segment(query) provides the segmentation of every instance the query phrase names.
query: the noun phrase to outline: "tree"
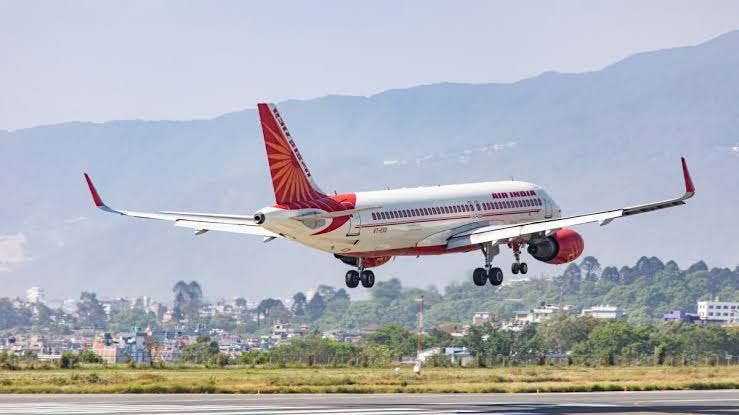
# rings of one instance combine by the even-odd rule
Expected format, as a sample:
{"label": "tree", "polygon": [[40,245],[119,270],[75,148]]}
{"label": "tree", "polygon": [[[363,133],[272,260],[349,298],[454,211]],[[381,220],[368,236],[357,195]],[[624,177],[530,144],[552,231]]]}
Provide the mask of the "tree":
{"label": "tree", "polygon": [[594,282],[598,280],[601,267],[598,261],[595,257],[591,256],[586,256],[582,261],[580,265],[580,269],[584,274],[584,280]]}
{"label": "tree", "polygon": [[69,369],[73,368],[77,366],[79,362],[79,356],[72,352],[67,351],[67,352],[62,353],[59,363],[59,367],[63,369]]}
{"label": "tree", "polygon": [[219,354],[219,344],[215,341],[211,340],[209,336],[198,336],[195,343],[191,343],[183,348],[180,356],[181,360],[192,363],[205,364],[211,362],[212,358]]}
{"label": "tree", "polygon": [[587,339],[593,329],[599,324],[598,320],[588,317],[580,317],[568,316],[560,314],[554,316],[540,325],[536,334],[540,341],[540,346],[545,353],[564,353],[570,351],[575,344]]}
{"label": "tree", "polygon": [[264,316],[266,322],[271,325],[274,320],[286,321],[289,314],[283,303],[279,300],[272,298],[268,298],[261,301],[256,310],[258,322],[260,314]]}
{"label": "tree", "polygon": [[149,359],[149,363],[151,367],[160,360],[160,352],[163,346],[161,341],[156,337],[152,335],[148,335],[145,339],[145,345]]}
{"label": "tree", "polygon": [[604,358],[608,364],[613,364],[615,356],[622,355],[628,357],[634,357],[640,354],[648,354],[654,351],[649,335],[650,328],[646,327],[638,328],[624,321],[614,321],[596,326],[591,332],[587,339],[575,345],[573,349],[573,354],[577,355]]}
{"label": "tree", "polygon": [[83,350],[78,353],[77,360],[83,363],[103,363],[103,359],[91,350]]}
{"label": "tree", "polygon": [[95,293],[89,292],[82,292],[80,295],[80,300],[77,304],[78,323],[82,327],[100,329],[107,327],[107,316],[103,307],[98,300]]}
{"label": "tree", "polygon": [[644,276],[653,276],[664,268],[664,264],[658,258],[654,257],[647,258],[646,256],[642,256],[637,262],[635,268],[639,275]]}
{"label": "tree", "polygon": [[325,310],[326,305],[324,300],[320,293],[316,292],[308,303],[306,307],[306,312],[308,316],[311,321],[315,321],[319,319]]}
{"label": "tree", "polygon": [[372,299],[379,302],[384,305],[389,305],[393,301],[401,297],[402,287],[400,282],[396,277],[387,281],[379,281],[373,289],[372,288],[371,295]]}
{"label": "tree", "polygon": [[327,299],[328,299],[334,296],[336,292],[335,288],[324,284],[318,286],[316,290],[318,294],[320,294],[322,298]]}
{"label": "tree", "polygon": [[620,274],[617,268],[612,266],[610,266],[605,268],[601,274],[601,279],[615,284],[620,282]]}
{"label": "tree", "polygon": [[293,315],[297,317],[301,317],[305,316],[305,309],[307,304],[307,300],[305,294],[301,292],[298,292],[292,297],[293,303],[290,310]]}
{"label": "tree", "polygon": [[133,308],[135,309],[128,309],[119,311],[113,314],[110,319],[110,328],[114,331],[132,330],[130,329],[135,326],[142,327],[150,326],[155,327],[157,322],[155,316],[147,313],[142,310]]}
{"label": "tree", "polygon": [[371,344],[377,344],[387,346],[394,356],[398,357],[416,354],[417,344],[417,336],[413,334],[405,328],[397,324],[391,323],[382,326],[367,337],[367,342]]}
{"label": "tree", "polygon": [[6,298],[0,298],[0,328],[2,330],[20,326],[29,325],[28,317],[28,313],[24,313],[22,309],[16,309],[11,301]]}
{"label": "tree", "polygon": [[561,285],[562,290],[566,292],[573,292],[579,290],[582,279],[582,272],[579,266],[574,263],[570,263],[561,276],[555,277],[555,282]]}
{"label": "tree", "polygon": [[191,319],[199,317],[199,312],[202,305],[202,300],[203,294],[201,286],[195,281],[186,284],[183,280],[177,282],[173,288],[174,297],[173,318],[177,320],[181,320],[186,317]]}
{"label": "tree", "polygon": [[687,273],[693,273],[703,271],[708,271],[708,267],[704,261],[702,260],[701,260],[693,264],[688,268]]}

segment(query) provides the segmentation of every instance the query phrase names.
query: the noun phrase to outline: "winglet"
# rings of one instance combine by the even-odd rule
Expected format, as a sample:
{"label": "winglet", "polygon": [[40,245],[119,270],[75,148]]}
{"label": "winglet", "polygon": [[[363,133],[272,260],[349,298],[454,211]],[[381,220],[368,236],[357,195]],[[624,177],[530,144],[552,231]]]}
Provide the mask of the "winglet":
{"label": "winglet", "polygon": [[685,183],[686,193],[693,194],[695,193],[695,188],[692,181],[686,162],[685,158],[681,156],[683,174]]}
{"label": "winglet", "polygon": [[106,207],[90,178],[87,173],[83,173],[86,180],[89,190],[91,194],[96,207],[101,208]]}

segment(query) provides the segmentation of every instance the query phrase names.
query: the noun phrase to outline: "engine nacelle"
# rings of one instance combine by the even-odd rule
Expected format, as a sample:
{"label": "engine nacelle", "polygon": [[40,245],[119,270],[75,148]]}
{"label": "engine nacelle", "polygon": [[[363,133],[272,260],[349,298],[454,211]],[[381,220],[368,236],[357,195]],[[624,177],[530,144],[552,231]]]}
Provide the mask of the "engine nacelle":
{"label": "engine nacelle", "polygon": [[[369,257],[363,258],[362,264],[364,269],[380,266],[388,262],[392,257],[390,256],[381,256],[379,257]],[[340,260],[344,263],[348,265],[356,267],[359,263],[359,258],[357,257],[347,256],[335,254],[334,256]]]}
{"label": "engine nacelle", "polygon": [[527,249],[528,253],[532,255],[537,260],[551,264],[563,264],[573,261],[579,257],[584,250],[584,240],[578,233],[570,229],[565,228],[548,237],[531,243]]}

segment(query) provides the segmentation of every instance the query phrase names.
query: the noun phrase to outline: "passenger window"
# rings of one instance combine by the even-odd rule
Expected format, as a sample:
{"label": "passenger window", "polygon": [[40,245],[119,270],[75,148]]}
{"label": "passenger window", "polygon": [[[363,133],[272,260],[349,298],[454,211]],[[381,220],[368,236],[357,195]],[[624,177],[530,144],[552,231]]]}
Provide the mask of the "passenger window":
{"label": "passenger window", "polygon": [[372,212],[372,218],[373,220],[377,220],[376,213],[374,212]]}

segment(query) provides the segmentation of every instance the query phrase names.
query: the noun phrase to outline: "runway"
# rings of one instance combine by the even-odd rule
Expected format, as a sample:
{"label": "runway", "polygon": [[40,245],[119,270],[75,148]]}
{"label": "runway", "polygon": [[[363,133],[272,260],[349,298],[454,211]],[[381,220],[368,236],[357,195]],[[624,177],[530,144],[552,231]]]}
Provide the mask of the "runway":
{"label": "runway", "polygon": [[739,414],[739,390],[722,390],[716,391],[602,392],[592,393],[520,394],[377,394],[359,395],[355,394],[235,395],[199,395],[187,394],[163,395],[0,395],[0,414],[209,414],[213,415],[314,414],[386,415],[409,414],[472,414],[485,413],[519,415],[554,414],[611,414],[618,413],[641,414]]}

